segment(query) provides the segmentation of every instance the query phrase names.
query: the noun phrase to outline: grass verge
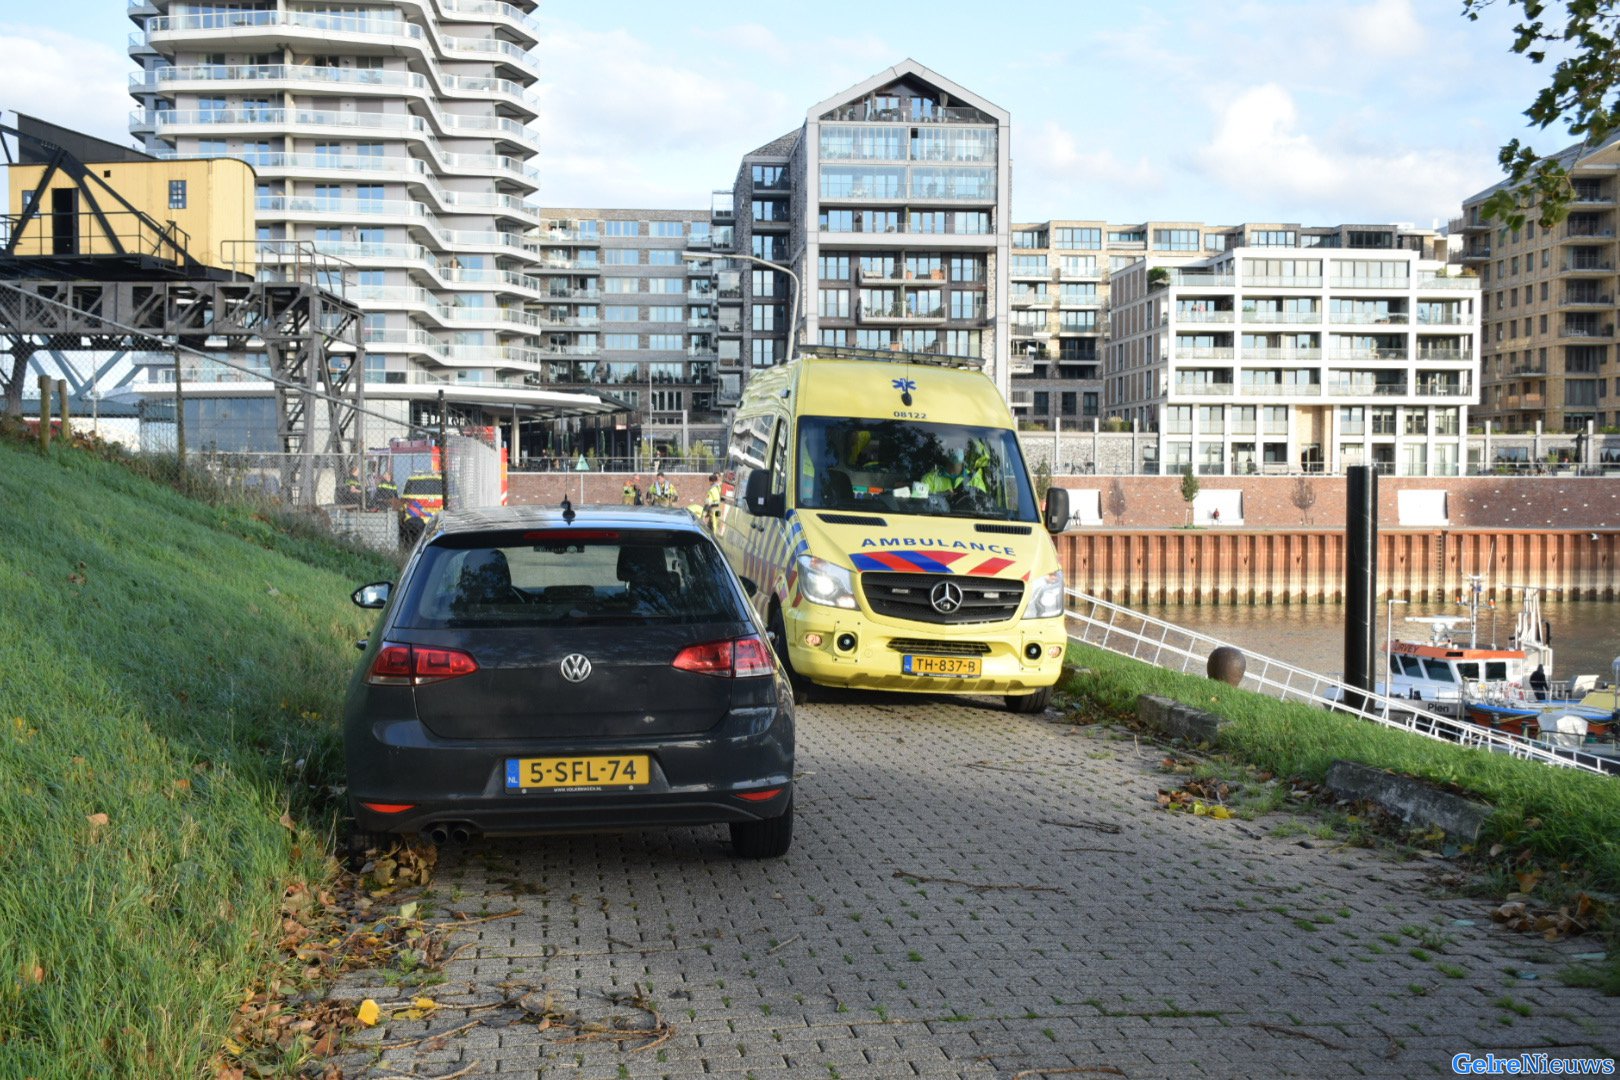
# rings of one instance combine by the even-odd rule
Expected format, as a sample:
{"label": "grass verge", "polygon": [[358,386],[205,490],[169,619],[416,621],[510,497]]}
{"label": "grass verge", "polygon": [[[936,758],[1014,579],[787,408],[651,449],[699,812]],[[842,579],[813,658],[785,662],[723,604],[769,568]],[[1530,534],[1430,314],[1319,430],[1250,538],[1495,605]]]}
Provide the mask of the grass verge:
{"label": "grass verge", "polygon": [[[1472,855],[1485,874],[1498,880],[1504,892],[1530,881],[1552,902],[1581,891],[1616,896],[1620,887],[1620,778],[1579,773],[1420,737],[1298,703],[1287,703],[1199,676],[1171,671],[1087,646],[1072,645],[1068,661],[1084,672],[1065,687],[1083,716],[1135,721],[1137,698],[1145,693],[1167,696],[1228,719],[1218,750],[1279,776],[1322,784],[1333,760],[1344,759],[1413,776],[1480,798],[1495,808]],[[1608,923],[1611,954],[1589,983],[1620,994],[1620,933],[1611,902]]]}
{"label": "grass verge", "polygon": [[197,1075],[217,1050],[244,995],[277,961],[278,906],[289,883],[324,881],[334,872],[328,843],[342,769],[337,718],[355,654],[351,644],[371,622],[347,601],[355,583],[396,576],[391,563],[288,530],[252,508],[196,501],[86,450],[61,447],[47,456],[0,440],[0,791],[0,1074],[37,1077]]}

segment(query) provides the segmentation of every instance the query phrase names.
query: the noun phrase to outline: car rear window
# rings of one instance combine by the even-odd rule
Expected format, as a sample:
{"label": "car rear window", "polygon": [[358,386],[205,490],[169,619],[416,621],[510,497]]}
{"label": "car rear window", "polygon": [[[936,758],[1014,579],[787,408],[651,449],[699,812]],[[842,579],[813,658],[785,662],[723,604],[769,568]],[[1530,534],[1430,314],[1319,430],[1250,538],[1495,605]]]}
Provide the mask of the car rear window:
{"label": "car rear window", "polygon": [[704,538],[692,534],[576,528],[443,536],[421,552],[394,624],[417,629],[460,627],[735,622],[748,618],[718,550]]}
{"label": "car rear window", "polygon": [[443,496],[443,482],[441,477],[425,477],[407,479],[403,494],[419,496]]}

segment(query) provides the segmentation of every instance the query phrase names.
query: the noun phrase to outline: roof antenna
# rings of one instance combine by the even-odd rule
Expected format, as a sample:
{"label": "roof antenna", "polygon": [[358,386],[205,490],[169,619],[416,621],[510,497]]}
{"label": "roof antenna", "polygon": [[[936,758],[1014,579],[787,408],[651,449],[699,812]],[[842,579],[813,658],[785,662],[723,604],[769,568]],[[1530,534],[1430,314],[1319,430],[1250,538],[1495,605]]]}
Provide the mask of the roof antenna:
{"label": "roof antenna", "polygon": [[576,515],[568,498],[565,495],[561,503],[562,517],[565,523],[570,524],[575,519]]}

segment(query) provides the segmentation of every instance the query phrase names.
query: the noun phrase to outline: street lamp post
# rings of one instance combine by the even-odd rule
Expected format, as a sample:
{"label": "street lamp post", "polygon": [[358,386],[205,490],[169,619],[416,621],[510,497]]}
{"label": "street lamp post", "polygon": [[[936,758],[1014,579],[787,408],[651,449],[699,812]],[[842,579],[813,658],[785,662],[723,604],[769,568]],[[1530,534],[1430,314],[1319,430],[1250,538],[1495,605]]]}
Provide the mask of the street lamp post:
{"label": "street lamp post", "polygon": [[681,253],[686,257],[713,261],[715,260],[736,259],[767,267],[781,272],[789,276],[792,281],[794,288],[790,304],[790,320],[787,339],[787,362],[791,362],[795,357],[795,343],[797,332],[798,311],[802,289],[799,277],[795,271],[785,265],[751,255],[732,253],[701,252],[686,250]]}
{"label": "street lamp post", "polygon": [[1386,600],[1386,685],[1385,697],[1392,697],[1394,688],[1393,679],[1393,651],[1392,618],[1393,606],[1397,605],[1407,606],[1408,600],[1391,597]]}

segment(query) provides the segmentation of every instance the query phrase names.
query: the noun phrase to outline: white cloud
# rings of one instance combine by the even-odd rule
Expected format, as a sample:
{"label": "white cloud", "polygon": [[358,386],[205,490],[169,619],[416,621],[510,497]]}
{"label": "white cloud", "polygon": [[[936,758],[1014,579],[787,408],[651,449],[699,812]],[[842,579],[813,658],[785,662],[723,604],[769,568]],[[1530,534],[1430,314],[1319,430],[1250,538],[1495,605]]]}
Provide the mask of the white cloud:
{"label": "white cloud", "polygon": [[740,155],[782,132],[770,130],[771,117],[793,117],[796,113],[774,92],[727,71],[720,60],[704,67],[668,60],[659,50],[625,30],[597,31],[547,20],[538,55],[541,78],[536,87],[541,114],[537,125],[542,138],[542,201],[549,205],[707,207],[710,189],[731,184]]}
{"label": "white cloud", "polygon": [[1365,62],[1408,57],[1425,49],[1427,42],[1426,31],[1414,12],[1409,0],[1372,0],[1371,3],[1344,8],[1339,18],[1342,29],[1355,49],[1343,51],[1347,58]]}
{"label": "white cloud", "polygon": [[715,30],[701,29],[694,33],[699,38],[713,41],[727,51],[734,51],[784,64],[795,58],[794,52],[773,30],[759,23],[746,23],[726,26]]}
{"label": "white cloud", "polygon": [[1289,209],[1288,221],[1413,221],[1425,225],[1454,213],[1462,198],[1490,182],[1490,163],[1456,151],[1434,147],[1402,148],[1380,139],[1376,113],[1367,118],[1373,129],[1364,132],[1323,123],[1319,135],[1302,129],[1300,113],[1290,93],[1274,83],[1250,87],[1231,100],[1220,113],[1212,138],[1192,154],[1192,167],[1241,202]]}
{"label": "white cloud", "polygon": [[5,58],[4,97],[0,106],[129,146],[127,116],[134,103],[127,93],[127,73],[133,69],[128,57],[108,45],[43,28],[0,24],[0,55]]}
{"label": "white cloud", "polygon": [[1143,154],[1132,161],[1121,161],[1109,147],[1084,143],[1072,130],[1048,119],[1035,130],[1015,131],[1013,202],[1018,220],[1040,220],[1091,213],[1090,207],[1131,202],[1164,190],[1164,176]]}

